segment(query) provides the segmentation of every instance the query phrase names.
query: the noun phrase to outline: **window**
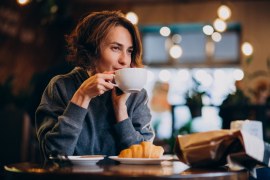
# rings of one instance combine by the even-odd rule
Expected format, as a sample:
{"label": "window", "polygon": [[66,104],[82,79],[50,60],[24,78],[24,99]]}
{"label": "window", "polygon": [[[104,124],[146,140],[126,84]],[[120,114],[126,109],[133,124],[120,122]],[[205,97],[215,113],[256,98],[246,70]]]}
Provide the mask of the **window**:
{"label": "window", "polygon": [[[236,23],[232,23],[228,25],[227,31],[221,33],[221,39],[218,43],[212,40],[211,36],[205,35],[202,30],[204,24],[180,24],[167,26],[170,28],[171,32],[170,36],[166,37],[160,35],[159,31],[162,26],[155,26],[151,25],[145,26],[141,26],[140,28],[142,35],[143,48],[144,48],[143,54],[143,58],[144,64],[151,66],[181,66],[181,67],[186,66],[190,67],[199,66],[215,66],[238,65],[240,64],[240,41],[241,29],[240,24]],[[171,46],[176,44],[180,46],[182,50],[182,54],[178,59],[173,59],[169,54],[169,50]],[[178,35],[178,41],[173,40],[175,35]]]}

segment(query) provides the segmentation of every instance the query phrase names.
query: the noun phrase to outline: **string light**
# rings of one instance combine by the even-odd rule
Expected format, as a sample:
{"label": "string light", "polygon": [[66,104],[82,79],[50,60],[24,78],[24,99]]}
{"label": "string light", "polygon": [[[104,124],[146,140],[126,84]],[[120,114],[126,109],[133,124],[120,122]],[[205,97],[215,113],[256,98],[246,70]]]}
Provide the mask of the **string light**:
{"label": "string light", "polygon": [[126,19],[127,19],[133,24],[137,24],[138,22],[138,17],[136,13],[132,12],[128,12],[126,15]]}
{"label": "string light", "polygon": [[212,26],[210,25],[206,25],[203,27],[203,31],[206,35],[210,35],[213,34],[214,30]]}
{"label": "string light", "polygon": [[165,37],[169,36],[171,32],[170,28],[166,26],[162,27],[160,30],[160,34]]}
{"label": "string light", "polygon": [[17,0],[17,3],[22,6],[26,5],[30,3],[30,0]]}
{"label": "string light", "polygon": [[248,42],[244,42],[241,47],[242,53],[247,56],[249,56],[253,54],[253,46]]}
{"label": "string light", "polygon": [[172,76],[170,71],[165,69],[164,69],[160,71],[159,74],[159,78],[161,82],[169,82],[170,78],[171,80],[171,76]]}
{"label": "string light", "polygon": [[235,69],[233,73],[233,76],[235,80],[242,80],[244,78],[244,74],[243,70],[239,69]]}
{"label": "string light", "polygon": [[172,37],[172,39],[173,43],[178,44],[182,41],[182,38],[180,34],[174,34]]}
{"label": "string light", "polygon": [[213,41],[217,42],[221,41],[222,37],[220,33],[216,32],[214,32],[211,36],[213,40]]}
{"label": "string light", "polygon": [[177,59],[181,57],[183,52],[182,48],[178,45],[174,45],[170,48],[169,52],[170,56],[175,59]]}
{"label": "string light", "polygon": [[219,18],[225,21],[226,20],[230,18],[231,16],[231,11],[229,7],[225,5],[222,5],[218,8],[217,13]]}
{"label": "string light", "polygon": [[215,29],[219,32],[223,32],[227,29],[227,25],[224,21],[220,19],[216,19],[214,22],[214,24],[213,24]]}

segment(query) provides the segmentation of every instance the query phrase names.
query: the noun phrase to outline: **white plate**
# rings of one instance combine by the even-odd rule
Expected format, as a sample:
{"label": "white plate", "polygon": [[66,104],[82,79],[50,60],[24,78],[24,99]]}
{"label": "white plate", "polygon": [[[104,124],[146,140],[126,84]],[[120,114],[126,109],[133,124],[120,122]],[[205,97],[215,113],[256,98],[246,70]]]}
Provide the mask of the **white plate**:
{"label": "white plate", "polygon": [[73,163],[71,164],[78,165],[94,165],[99,161],[105,158],[104,157],[103,155],[84,155],[82,156],[68,156],[69,160]]}
{"label": "white plate", "polygon": [[109,156],[109,158],[114,160],[118,161],[123,164],[159,164],[163,161],[173,160],[172,159],[174,158],[170,156],[163,156],[160,158],[120,158],[117,156]]}

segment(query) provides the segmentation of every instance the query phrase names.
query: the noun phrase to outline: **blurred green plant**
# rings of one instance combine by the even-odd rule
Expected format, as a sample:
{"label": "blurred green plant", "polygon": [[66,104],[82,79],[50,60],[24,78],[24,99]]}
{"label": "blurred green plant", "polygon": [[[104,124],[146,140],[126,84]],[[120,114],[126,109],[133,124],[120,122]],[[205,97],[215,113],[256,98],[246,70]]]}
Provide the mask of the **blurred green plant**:
{"label": "blurred green plant", "polygon": [[201,116],[201,109],[203,106],[203,102],[202,98],[206,93],[206,92],[201,90],[200,85],[201,87],[201,83],[199,82],[194,78],[192,78],[192,79],[194,83],[193,88],[188,91],[187,90],[186,97],[186,105],[189,107],[192,118],[199,116]]}
{"label": "blurred green plant", "polygon": [[202,96],[207,93],[204,91],[200,90],[201,83],[199,82],[194,78],[192,78],[194,84],[193,88],[187,91],[186,96],[186,105],[191,106],[203,106]]}
{"label": "blurred green plant", "polygon": [[250,103],[249,99],[244,93],[241,89],[238,89],[234,92],[236,93],[229,94],[223,102],[221,106],[229,106],[244,105],[248,105]]}

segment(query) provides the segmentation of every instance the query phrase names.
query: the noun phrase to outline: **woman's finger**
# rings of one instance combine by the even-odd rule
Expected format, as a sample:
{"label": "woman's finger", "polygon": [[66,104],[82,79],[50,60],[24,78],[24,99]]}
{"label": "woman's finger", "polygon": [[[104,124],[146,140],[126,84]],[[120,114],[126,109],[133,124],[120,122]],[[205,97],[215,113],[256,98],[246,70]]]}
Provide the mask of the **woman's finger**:
{"label": "woman's finger", "polygon": [[97,73],[97,78],[101,78],[105,80],[106,81],[112,81],[113,80],[115,75],[114,74],[110,74],[100,73],[98,75]]}

